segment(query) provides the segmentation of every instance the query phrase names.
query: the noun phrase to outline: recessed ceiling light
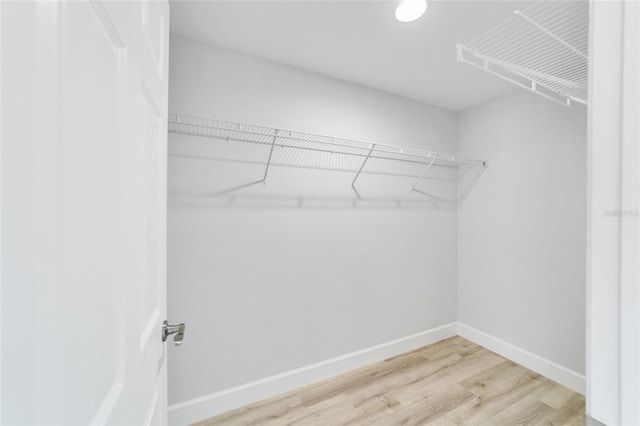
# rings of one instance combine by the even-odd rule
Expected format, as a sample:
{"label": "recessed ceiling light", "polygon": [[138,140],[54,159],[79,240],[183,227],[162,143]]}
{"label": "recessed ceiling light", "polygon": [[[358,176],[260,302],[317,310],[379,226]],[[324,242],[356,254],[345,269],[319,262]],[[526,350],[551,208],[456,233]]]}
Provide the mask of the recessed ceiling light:
{"label": "recessed ceiling light", "polygon": [[401,22],[411,22],[416,20],[422,16],[426,12],[428,5],[426,0],[403,0],[397,8],[395,15],[397,20]]}

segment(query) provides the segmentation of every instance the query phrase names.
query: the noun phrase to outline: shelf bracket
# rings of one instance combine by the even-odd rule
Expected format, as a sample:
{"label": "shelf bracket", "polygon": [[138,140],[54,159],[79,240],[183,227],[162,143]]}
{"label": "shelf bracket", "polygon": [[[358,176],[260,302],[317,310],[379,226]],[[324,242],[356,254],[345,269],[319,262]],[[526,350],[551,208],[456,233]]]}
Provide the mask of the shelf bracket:
{"label": "shelf bracket", "polygon": [[412,191],[421,192],[416,189],[417,185],[421,182],[427,172],[432,166],[434,163],[436,159],[434,157],[429,164],[427,166],[418,179],[415,183],[412,188]]}
{"label": "shelf bracket", "polygon": [[465,200],[480,178],[480,177],[484,172],[486,168],[486,163],[484,166],[480,168],[473,179],[469,184],[462,194],[458,199],[458,203],[460,203]]}
{"label": "shelf bracket", "polygon": [[243,184],[238,185],[212,194],[214,196],[218,196],[234,192],[238,190],[260,184],[261,182],[263,185],[267,183],[266,182],[274,148],[278,133],[278,129],[275,129],[274,135],[272,141],[270,148],[268,159],[263,178],[259,180],[250,182]]}
{"label": "shelf bracket", "polygon": [[272,142],[270,148],[268,159],[263,179],[262,180],[263,184],[266,184],[266,181],[271,161],[273,152],[277,137],[278,133],[278,129],[275,129],[275,130]]}
{"label": "shelf bracket", "polygon": [[351,185],[356,194],[357,198],[361,199],[360,195],[357,190],[355,186],[355,184],[358,178],[366,164],[370,158],[374,150],[376,145],[372,144],[368,154],[367,155],[356,175],[353,180]]}

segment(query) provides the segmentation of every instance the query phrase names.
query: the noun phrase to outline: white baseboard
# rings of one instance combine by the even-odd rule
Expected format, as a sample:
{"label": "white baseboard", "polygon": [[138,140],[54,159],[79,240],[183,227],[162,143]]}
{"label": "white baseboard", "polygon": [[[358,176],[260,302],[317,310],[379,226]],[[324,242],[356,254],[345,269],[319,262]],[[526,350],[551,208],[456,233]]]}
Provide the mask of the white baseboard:
{"label": "white baseboard", "polygon": [[419,348],[456,335],[457,331],[455,322],[378,345],[276,375],[169,406],[169,425],[183,425],[190,424],[245,405],[322,380]]}
{"label": "white baseboard", "polygon": [[378,345],[303,367],[169,406],[169,425],[187,425],[252,403],[386,359],[453,336],[459,335],[525,367],[557,382],[581,394],[585,393],[585,376],[497,338],[461,323],[452,323]]}
{"label": "white baseboard", "polygon": [[461,323],[458,323],[457,333],[461,336],[527,368],[584,395],[586,386],[586,381],[585,376],[504,341],[495,337]]}

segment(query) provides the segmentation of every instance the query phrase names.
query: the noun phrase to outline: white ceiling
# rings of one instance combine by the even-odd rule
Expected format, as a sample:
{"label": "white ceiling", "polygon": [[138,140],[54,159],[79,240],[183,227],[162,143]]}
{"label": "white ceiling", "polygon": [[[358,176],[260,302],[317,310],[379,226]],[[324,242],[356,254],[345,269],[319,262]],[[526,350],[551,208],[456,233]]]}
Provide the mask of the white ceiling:
{"label": "white ceiling", "polygon": [[175,0],[171,3],[171,31],[176,34],[382,90],[452,110],[459,111],[513,90],[514,86],[491,75],[456,61],[456,43],[467,42],[509,17],[514,10],[524,8],[532,2],[514,1],[458,1],[448,0],[432,1],[426,15],[412,23],[401,23],[395,20],[394,14],[397,1],[203,1]]}

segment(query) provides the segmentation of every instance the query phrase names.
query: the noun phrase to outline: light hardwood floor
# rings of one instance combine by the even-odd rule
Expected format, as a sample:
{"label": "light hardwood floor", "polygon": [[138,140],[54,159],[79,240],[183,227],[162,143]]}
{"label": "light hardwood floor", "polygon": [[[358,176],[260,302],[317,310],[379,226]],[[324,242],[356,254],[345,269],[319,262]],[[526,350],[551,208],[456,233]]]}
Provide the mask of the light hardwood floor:
{"label": "light hardwood floor", "polygon": [[582,425],[584,415],[584,397],[579,394],[469,341],[460,337],[454,337],[399,356],[211,418],[197,424],[198,426],[225,425],[442,425]]}

